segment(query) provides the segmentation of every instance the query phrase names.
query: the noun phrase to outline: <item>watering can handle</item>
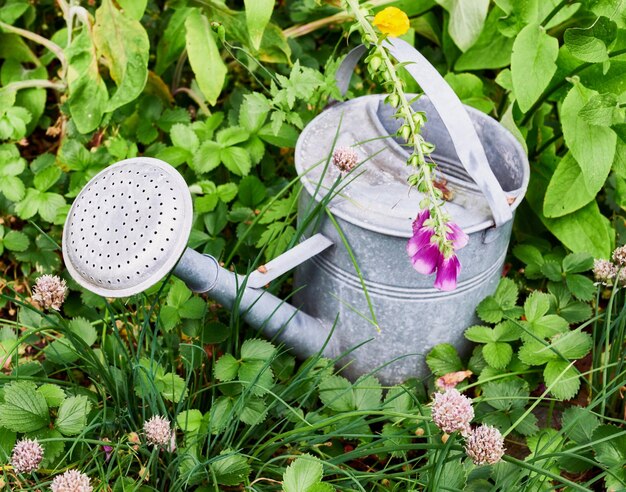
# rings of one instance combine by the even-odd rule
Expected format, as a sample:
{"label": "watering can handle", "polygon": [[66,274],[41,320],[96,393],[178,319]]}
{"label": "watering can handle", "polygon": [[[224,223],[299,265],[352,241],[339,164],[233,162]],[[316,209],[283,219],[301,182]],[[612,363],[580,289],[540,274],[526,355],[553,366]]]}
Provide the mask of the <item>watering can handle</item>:
{"label": "watering can handle", "polygon": [[[407,64],[403,66],[417,82],[437,111],[449,133],[460,161],[470,176],[484,195],[490,207],[497,228],[512,219],[512,213],[506,195],[492,171],[482,145],[470,118],[463,105],[450,86],[425,57],[409,44],[399,39],[389,39],[384,41],[384,45],[398,62]],[[342,94],[346,94],[354,68],[367,50],[365,46],[361,45],[353,49],[344,59],[336,73],[336,82]]]}

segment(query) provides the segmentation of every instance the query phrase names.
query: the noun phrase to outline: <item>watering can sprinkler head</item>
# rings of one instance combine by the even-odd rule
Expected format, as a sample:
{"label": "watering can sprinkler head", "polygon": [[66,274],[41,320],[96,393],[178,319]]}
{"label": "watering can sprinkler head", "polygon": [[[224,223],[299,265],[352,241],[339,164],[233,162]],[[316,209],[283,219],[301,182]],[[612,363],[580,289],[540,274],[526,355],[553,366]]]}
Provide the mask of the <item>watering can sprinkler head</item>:
{"label": "watering can sprinkler head", "polygon": [[318,321],[262,289],[269,282],[333,244],[319,233],[264,266],[264,273],[256,271],[247,277],[239,276],[220,267],[216,259],[186,247],[191,230],[193,215],[191,195],[184,179],[172,166],[158,159],[139,157],[118,162],[108,167],[90,180],[76,198],[67,217],[63,233],[63,256],[70,275],[83,287],[105,297],[124,297],[139,293],[158,283],[171,271],[193,291],[207,294],[224,306],[231,307],[236,304],[247,322],[254,327],[261,327],[267,337],[277,337],[301,356],[312,355],[324,346],[329,330]]}

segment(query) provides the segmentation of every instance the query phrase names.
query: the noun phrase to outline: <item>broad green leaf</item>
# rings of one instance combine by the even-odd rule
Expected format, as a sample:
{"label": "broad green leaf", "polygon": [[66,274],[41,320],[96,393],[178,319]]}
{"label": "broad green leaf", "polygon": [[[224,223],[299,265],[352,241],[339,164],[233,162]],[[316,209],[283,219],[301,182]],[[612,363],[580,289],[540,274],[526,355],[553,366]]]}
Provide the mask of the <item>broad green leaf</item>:
{"label": "broad green leaf", "polygon": [[222,202],[227,203],[233,200],[237,196],[238,190],[238,186],[234,183],[224,183],[224,184],[217,186],[216,192],[219,198]]}
{"label": "broad green leaf", "polygon": [[44,384],[38,388],[37,387],[37,392],[43,395],[49,407],[54,408],[59,407],[62,402],[66,396],[65,392],[62,388],[55,384]]}
{"label": "broad green leaf", "polygon": [[548,85],[557,68],[556,61],[558,54],[558,40],[547,34],[544,28],[537,24],[529,24],[521,30],[514,42],[511,63],[512,78],[515,97],[522,112],[527,112],[539,98]]}
{"label": "broad green leaf", "polygon": [[596,293],[596,287],[592,280],[582,275],[576,274],[568,274],[566,277],[566,284],[571,293],[578,299],[584,301],[591,301]]}
{"label": "broad green leaf", "polygon": [[121,7],[125,14],[138,21],[143,17],[147,4],[147,0],[117,0],[118,5]]}
{"label": "broad green leaf", "polygon": [[338,412],[342,412],[354,410],[356,406],[354,394],[351,383],[346,379],[340,376],[334,375],[322,380],[319,385],[319,393],[320,399],[325,406],[334,411]]}
{"label": "broad green leaf", "polygon": [[210,429],[211,433],[216,434],[220,433],[231,421],[233,416],[233,410],[234,404],[232,399],[228,397],[223,396],[214,401],[210,409]]}
{"label": "broad green leaf", "polygon": [[183,432],[188,433],[197,432],[200,428],[203,418],[202,411],[195,409],[191,409],[180,412],[177,416],[176,420],[177,424]]}
{"label": "broad green leaf", "polygon": [[220,155],[221,160],[229,171],[239,176],[245,176],[250,172],[251,166],[251,160],[247,151],[240,147],[229,147],[221,150]]}
{"label": "broad green leaf", "polygon": [[172,65],[179,57],[185,48],[185,21],[191,9],[184,7],[182,8],[177,8],[171,17],[163,34],[159,39],[156,50],[156,65],[154,70],[159,76]]}
{"label": "broad green leaf", "polygon": [[537,321],[547,313],[550,307],[550,298],[549,294],[543,293],[535,290],[527,299],[524,304],[524,310],[527,321],[532,322]]}
{"label": "broad green leaf", "polygon": [[449,73],[445,75],[445,79],[452,88],[462,102],[467,105],[474,107],[486,113],[490,113],[494,108],[494,104],[484,92],[484,86],[482,80],[476,75],[469,73],[461,73],[457,74]]}
{"label": "broad green leaf", "polygon": [[185,380],[175,373],[169,372],[158,378],[156,382],[160,392],[164,399],[177,403],[186,398],[188,391]]}
{"label": "broad green leaf", "polygon": [[198,137],[191,127],[191,126],[178,123],[173,125],[170,131],[170,138],[175,146],[186,150],[192,154],[196,152],[200,144]]}
{"label": "broad green leaf", "polygon": [[463,365],[455,348],[450,344],[445,343],[436,345],[428,354],[426,358],[426,362],[433,374],[437,376],[442,376],[449,373],[462,370],[463,369]]}
{"label": "broad green leaf", "polygon": [[[459,71],[502,68],[510,64],[511,55],[514,38],[510,38],[503,36],[498,28],[498,21],[503,15],[503,11],[496,6],[490,10],[483,28],[474,44],[470,48],[460,55],[455,64],[455,70]],[[498,50],[493,49],[494,46],[498,46]]]}
{"label": "broad green leaf", "polygon": [[590,351],[592,344],[592,338],[588,333],[577,330],[558,334],[553,337],[551,345],[559,354],[568,359],[579,359],[585,356]]}
{"label": "broad green leaf", "polygon": [[236,126],[232,126],[219,131],[216,135],[216,139],[219,144],[223,147],[228,147],[236,145],[246,141],[250,136],[249,132],[243,128]]}
{"label": "broad green leaf", "polygon": [[564,272],[569,273],[579,273],[588,271],[593,268],[594,261],[593,256],[585,253],[573,253],[569,254],[564,258],[562,263]]}
{"label": "broad green leaf", "polygon": [[489,0],[474,0],[470,1],[458,0],[436,0],[438,4],[445,8],[450,14],[450,19],[448,25],[448,31],[455,44],[464,52],[468,50],[477,40],[483,28],[487,15],[489,7]]}
{"label": "broad green leaf", "polygon": [[614,124],[618,124],[624,121],[624,113],[618,109],[618,101],[616,95],[608,93],[606,94],[599,94],[591,97],[587,103],[579,110],[578,116],[591,125],[606,126],[610,126]]}
{"label": "broad green leaf", "polygon": [[254,208],[263,202],[266,196],[267,190],[261,181],[255,176],[246,176],[240,181],[238,193],[239,201],[244,205],[251,208]]}
{"label": "broad green leaf", "polygon": [[320,482],[323,476],[323,468],[322,463],[316,458],[306,454],[299,457],[287,467],[283,476],[283,492],[308,492],[311,487]]}
{"label": "broad green leaf", "polygon": [[602,16],[595,20],[594,24],[587,28],[571,28],[566,30],[564,34],[564,41],[566,47],[572,55],[581,60],[592,63],[602,62],[608,60],[608,48],[615,39],[617,35],[617,24],[606,17]]}
{"label": "broad green leaf", "polygon": [[10,430],[18,432],[29,432],[37,430],[49,424],[49,410],[45,397],[35,390],[35,385],[29,382],[12,382],[4,387],[4,404],[0,405],[0,425]]}
{"label": "broad green leaf", "polygon": [[237,485],[246,480],[251,471],[246,458],[241,455],[227,451],[223,451],[219,456],[214,459],[209,465],[213,474],[218,484],[232,486]]}
{"label": "broad green leaf", "polygon": [[487,343],[497,341],[497,339],[494,333],[493,329],[485,326],[470,326],[465,332],[465,337],[469,340],[478,343]]}
{"label": "broad green leaf", "polygon": [[79,434],[83,431],[87,424],[87,418],[92,406],[86,396],[72,396],[63,400],[60,406],[57,418],[55,422],[55,428],[65,436],[71,436]]}
{"label": "broad green leaf", "polygon": [[[579,116],[579,112],[597,92],[586,88],[581,83],[574,83],[563,102],[560,113],[562,124],[564,139],[580,168],[590,193],[599,190],[609,173],[614,158],[617,137],[614,131],[609,128],[590,124]],[[570,193],[579,193],[579,189],[573,189]]]}
{"label": "broad green leaf", "polygon": [[490,323],[498,323],[506,316],[518,317],[516,304],[518,293],[518,289],[514,281],[506,278],[502,278],[499,283],[494,296],[489,296],[480,302],[476,310],[479,317],[484,321]]}
{"label": "broad green leaf", "polygon": [[455,460],[447,460],[441,468],[437,483],[437,488],[444,490],[466,490],[467,471],[459,458]]}
{"label": "broad green leaf", "polygon": [[26,250],[30,243],[29,239],[27,235],[19,231],[9,231],[2,240],[2,243],[7,250],[21,252]]}
{"label": "broad green leaf", "polygon": [[106,108],[108,99],[108,94],[106,86],[99,72],[95,47],[92,43],[91,38],[85,26],[79,34],[74,36],[72,43],[66,51],[69,67],[67,75],[69,90],[68,107],[73,121],[80,133],[88,133],[96,129],[99,125]]}
{"label": "broad green leaf", "polygon": [[91,322],[84,318],[78,317],[73,319],[69,323],[69,330],[75,335],[84,341],[84,343],[90,346],[94,344],[97,338],[97,333],[94,327]]}
{"label": "broad green leaf", "polygon": [[513,353],[512,347],[508,343],[500,342],[489,342],[483,348],[483,355],[488,364],[497,369],[504,369],[510,361]]}
{"label": "broad green leaf", "polygon": [[584,176],[581,168],[571,152],[568,152],[559,162],[556,170],[551,179],[546,192],[544,202],[544,213],[546,217],[560,217],[576,211],[593,201],[604,184],[608,171],[606,176],[595,174],[589,179]]}
{"label": "broad green leaf", "polygon": [[258,92],[254,92],[245,96],[240,108],[239,117],[239,125],[251,133],[256,133],[262,126],[265,122],[270,111],[271,107],[270,103],[266,96]]}
{"label": "broad green leaf", "polygon": [[267,407],[263,399],[250,397],[246,399],[246,403],[239,413],[239,417],[241,421],[249,425],[257,425],[264,421],[267,416]]}
{"label": "broad green leaf", "polygon": [[238,375],[241,382],[249,386],[251,393],[258,396],[262,396],[272,389],[274,381],[273,371],[267,361],[257,360],[247,360],[241,363]]}
{"label": "broad green leaf", "polygon": [[198,9],[194,9],[188,15],[185,21],[187,54],[198,85],[204,96],[211,105],[215,105],[224,85],[227,69],[221,57],[214,35],[207,19]]}
{"label": "broad green leaf", "polygon": [[357,410],[371,410],[376,409],[380,406],[382,395],[382,388],[380,382],[373,376],[367,376],[355,382],[353,388],[355,405]]}
{"label": "broad green leaf", "polygon": [[196,173],[201,174],[207,173],[218,167],[221,161],[220,152],[221,147],[218,143],[209,140],[202,143],[197,151],[193,156],[192,162],[190,163],[192,168]]}
{"label": "broad green leaf", "polygon": [[594,430],[601,424],[599,420],[588,408],[573,406],[564,410],[562,417],[562,429],[566,436],[579,444],[584,444],[592,442]]}
{"label": "broad green leaf", "polygon": [[214,374],[217,379],[221,381],[230,381],[236,378],[237,374],[239,370],[240,364],[231,354],[224,354],[219,358],[215,364],[214,369]]}
{"label": "broad green leaf", "polygon": [[249,360],[270,361],[276,352],[276,348],[268,341],[260,339],[249,339],[242,344],[241,351],[241,358],[244,360]]}
{"label": "broad green leaf", "polygon": [[569,362],[560,360],[554,360],[547,363],[543,373],[546,386],[550,388],[550,392],[559,400],[567,400],[572,398],[577,394],[580,387],[580,381],[579,376],[575,368],[571,367]]}
{"label": "broad green leaf", "polygon": [[179,308],[179,314],[181,318],[186,319],[202,319],[206,311],[206,304],[205,300],[197,296],[193,296],[187,301]]}
{"label": "broad green leaf", "polygon": [[246,18],[246,22],[250,39],[252,43],[252,47],[257,51],[260,47],[265,29],[271,17],[274,6],[274,0],[244,0]]}
{"label": "broad green leaf", "polygon": [[529,392],[527,383],[519,378],[505,380],[501,382],[488,382],[483,385],[483,391],[484,401],[492,407],[503,412],[507,412],[513,409],[524,409],[529,397]]}
{"label": "broad green leaf", "polygon": [[2,427],[0,427],[0,465],[6,465],[10,463],[12,452],[13,449],[17,440],[17,433]]}
{"label": "broad green leaf", "polygon": [[618,466],[622,467],[626,460],[626,431],[622,428],[611,425],[601,425],[593,431],[592,446],[597,460],[605,466]]}
{"label": "broad green leaf", "polygon": [[99,53],[107,62],[110,74],[118,88],[108,102],[105,111],[110,112],[136,99],[144,89],[148,76],[149,41],[147,33],[139,21],[129,15],[122,13],[114,7],[111,0],[104,0],[96,12],[96,21],[93,28],[93,37]]}
{"label": "broad green leaf", "polygon": [[175,278],[168,292],[167,299],[167,304],[172,307],[179,308],[193,295],[191,291],[182,280]]}

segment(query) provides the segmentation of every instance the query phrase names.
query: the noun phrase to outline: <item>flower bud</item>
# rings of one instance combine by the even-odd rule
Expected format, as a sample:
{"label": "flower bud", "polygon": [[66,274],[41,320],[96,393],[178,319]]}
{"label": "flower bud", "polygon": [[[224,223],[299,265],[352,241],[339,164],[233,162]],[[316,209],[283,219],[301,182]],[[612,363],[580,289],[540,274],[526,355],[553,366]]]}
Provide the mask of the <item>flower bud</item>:
{"label": "flower bud", "polygon": [[409,141],[409,139],[411,136],[411,130],[409,126],[407,125],[403,125],[400,130],[400,134],[405,141]]}
{"label": "flower bud", "polygon": [[400,100],[398,95],[394,93],[387,95],[387,101],[391,106],[395,108],[399,106]]}
{"label": "flower bud", "polygon": [[378,71],[378,70],[381,66],[383,61],[381,57],[376,54],[374,54],[369,60],[369,65],[373,72],[374,71]]}

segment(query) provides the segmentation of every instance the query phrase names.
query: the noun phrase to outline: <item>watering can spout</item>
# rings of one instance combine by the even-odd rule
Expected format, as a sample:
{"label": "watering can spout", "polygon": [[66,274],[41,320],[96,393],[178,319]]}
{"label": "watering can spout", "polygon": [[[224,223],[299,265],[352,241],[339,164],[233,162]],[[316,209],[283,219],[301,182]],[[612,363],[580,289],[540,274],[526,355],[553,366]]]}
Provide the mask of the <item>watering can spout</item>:
{"label": "watering can spout", "polygon": [[261,330],[265,337],[279,341],[290,347],[297,356],[305,358],[318,353],[331,358],[338,356],[339,351],[330,335],[330,327],[262,288],[273,279],[290,270],[302,262],[330,246],[332,242],[319,233],[264,266],[262,272],[258,270],[246,277],[239,275],[222,268],[212,256],[201,254],[192,249],[187,249],[174,269],[173,274],[184,281],[190,289],[198,293],[204,293],[225,307],[238,310],[245,321],[253,327]]}

